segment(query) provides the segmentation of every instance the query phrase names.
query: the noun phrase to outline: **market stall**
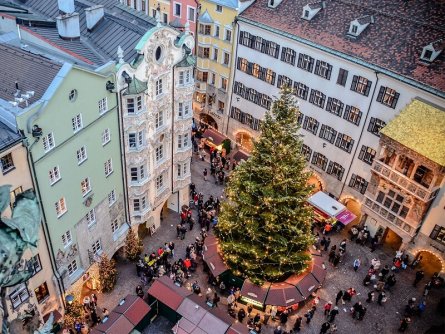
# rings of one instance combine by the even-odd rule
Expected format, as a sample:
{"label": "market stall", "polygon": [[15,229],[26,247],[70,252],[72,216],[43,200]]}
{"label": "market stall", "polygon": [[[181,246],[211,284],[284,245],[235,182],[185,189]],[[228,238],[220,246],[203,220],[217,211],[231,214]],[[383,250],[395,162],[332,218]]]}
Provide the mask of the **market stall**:
{"label": "market stall", "polygon": [[271,283],[266,283],[262,286],[254,285],[249,279],[245,279],[241,291],[241,301],[247,303],[251,304],[256,307],[263,310],[265,306],[265,302]]}
{"label": "market stall", "polygon": [[286,282],[281,282],[279,283],[274,283],[270,286],[265,303],[267,305],[279,306],[284,307],[290,307],[295,310],[298,308],[298,304],[305,299],[295,285],[290,284]]}
{"label": "market stall", "polygon": [[210,128],[208,128],[202,133],[202,137],[201,142],[202,143],[210,148],[214,148],[220,151],[222,150],[222,144],[225,139],[227,139],[227,137],[226,137],[215,130]]}
{"label": "market stall", "polygon": [[309,197],[308,202],[314,209],[314,215],[316,220],[322,222],[326,219],[332,218],[338,221],[344,225],[346,225],[353,221],[357,217],[351,212],[342,204],[322,191],[320,191]]}

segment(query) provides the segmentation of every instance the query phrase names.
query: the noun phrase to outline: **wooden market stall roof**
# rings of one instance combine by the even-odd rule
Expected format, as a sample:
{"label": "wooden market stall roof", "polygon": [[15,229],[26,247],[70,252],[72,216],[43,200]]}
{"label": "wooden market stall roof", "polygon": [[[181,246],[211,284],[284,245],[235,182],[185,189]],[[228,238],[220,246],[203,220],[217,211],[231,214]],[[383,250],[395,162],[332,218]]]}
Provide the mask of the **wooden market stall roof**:
{"label": "wooden market stall roof", "polygon": [[167,276],[163,276],[155,280],[155,281],[148,290],[148,294],[152,296],[173,310],[176,311],[186,297],[193,293],[185,288],[176,286],[172,280]]}
{"label": "wooden market stall roof", "polygon": [[149,305],[141,298],[137,296],[132,295],[128,295],[126,298],[122,299],[118,306],[114,308],[113,312],[115,312],[123,315],[136,327],[150,311],[151,309]]}

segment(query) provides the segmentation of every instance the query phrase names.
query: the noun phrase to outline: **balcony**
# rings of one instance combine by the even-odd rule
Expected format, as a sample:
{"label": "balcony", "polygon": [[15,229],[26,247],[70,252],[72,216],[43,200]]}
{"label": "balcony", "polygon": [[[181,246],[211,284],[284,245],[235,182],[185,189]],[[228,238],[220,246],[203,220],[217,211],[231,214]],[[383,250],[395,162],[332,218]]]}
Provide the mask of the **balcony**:
{"label": "balcony", "polygon": [[437,187],[430,190],[419,184],[413,180],[401,173],[392,168],[381,161],[374,159],[372,166],[372,171],[411,194],[423,202],[427,202],[433,199],[437,194]]}
{"label": "balcony", "polygon": [[364,206],[363,208],[365,212],[369,210],[369,211],[377,215],[382,218],[404,234],[413,237],[417,228],[420,223],[416,223],[413,227],[413,222],[409,223],[404,219],[396,215],[382,205],[366,195],[365,196]]}

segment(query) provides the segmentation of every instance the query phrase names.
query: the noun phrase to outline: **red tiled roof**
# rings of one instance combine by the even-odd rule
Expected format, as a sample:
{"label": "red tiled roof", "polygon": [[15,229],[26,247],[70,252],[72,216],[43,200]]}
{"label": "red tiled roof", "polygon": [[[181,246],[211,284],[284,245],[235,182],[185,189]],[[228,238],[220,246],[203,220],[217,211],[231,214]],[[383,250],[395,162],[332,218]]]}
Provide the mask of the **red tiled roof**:
{"label": "red tiled roof", "polygon": [[135,326],[137,326],[149,312],[151,308],[143,299],[137,296],[131,295],[125,296],[125,302],[113,309],[113,312],[117,313],[122,314]]}
{"label": "red tiled roof", "polygon": [[170,278],[166,276],[162,276],[154,282],[148,290],[148,294],[149,294],[170,308],[176,311],[186,296],[187,296],[193,293],[184,288],[176,286]]}
{"label": "red tiled roof", "polygon": [[[303,8],[309,0],[284,0],[277,8],[273,9],[267,7],[268,0],[258,0],[240,15],[240,20],[260,24],[290,34],[332,50],[336,51],[409,78],[445,93],[445,55],[444,51],[432,64],[427,66],[419,60],[423,47],[445,36],[445,1],[419,0],[415,1],[371,0],[363,0],[359,2],[340,0],[326,2],[326,6],[323,10],[323,15],[317,15],[309,21],[300,18]],[[358,38],[349,38],[347,33],[350,22],[365,15],[373,15],[375,20]]]}
{"label": "red tiled roof", "polygon": [[108,315],[108,319],[106,321],[99,324],[93,329],[91,333],[94,334],[129,334],[134,328],[133,324],[125,317],[120,314],[112,312]]}

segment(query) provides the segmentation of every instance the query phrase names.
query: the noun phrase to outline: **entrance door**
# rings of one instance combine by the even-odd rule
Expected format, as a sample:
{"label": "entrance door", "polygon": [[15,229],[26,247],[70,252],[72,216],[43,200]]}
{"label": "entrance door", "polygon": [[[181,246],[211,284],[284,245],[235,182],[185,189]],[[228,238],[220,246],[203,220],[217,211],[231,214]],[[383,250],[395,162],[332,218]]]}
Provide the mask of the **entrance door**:
{"label": "entrance door", "polygon": [[390,247],[394,250],[399,250],[402,244],[403,239],[397,234],[389,228],[387,228],[384,235],[384,244]]}
{"label": "entrance door", "polygon": [[167,202],[167,208],[176,212],[179,212],[179,192],[176,192],[171,194]]}

